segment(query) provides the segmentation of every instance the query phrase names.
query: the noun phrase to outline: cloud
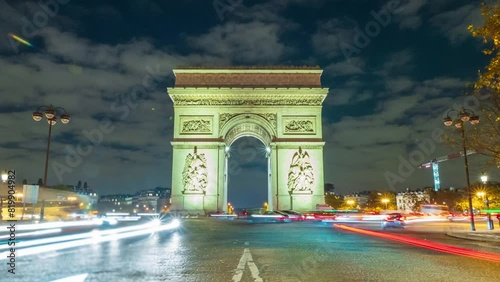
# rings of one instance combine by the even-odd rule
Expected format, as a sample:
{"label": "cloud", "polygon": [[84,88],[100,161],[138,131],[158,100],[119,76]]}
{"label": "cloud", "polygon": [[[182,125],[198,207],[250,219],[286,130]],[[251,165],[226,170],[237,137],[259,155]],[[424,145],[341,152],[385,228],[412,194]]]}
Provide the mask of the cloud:
{"label": "cloud", "polygon": [[414,53],[408,49],[407,49],[388,54],[383,63],[380,67],[375,73],[382,76],[388,76],[392,75],[396,73],[400,75],[413,69],[414,67],[413,63],[414,57]]}
{"label": "cloud", "polygon": [[265,64],[274,63],[281,59],[281,57],[285,51],[285,44],[281,42],[278,34],[281,27],[277,24],[268,24],[256,21],[248,23],[236,23],[230,22],[211,28],[208,33],[197,36],[191,36],[187,37],[188,44],[193,48],[201,52],[214,56],[224,58],[228,58],[233,62],[238,64],[259,63]]}
{"label": "cloud", "polygon": [[[43,166],[47,141],[47,121],[34,122],[30,115],[38,106],[51,104],[65,108],[72,118],[69,124],[58,123],[53,127],[49,176],[49,184],[66,183],[75,183],[84,177],[90,184],[99,182],[99,192],[112,191],[117,183],[134,183],[135,174],[126,167],[154,167],[151,171],[140,172],[153,187],[163,183],[169,186],[169,176],[164,176],[171,168],[170,158],[171,148],[165,141],[171,139],[173,124],[169,117],[173,115],[173,107],[164,87],[172,85],[169,76],[173,67],[178,64],[221,63],[222,59],[206,55],[180,55],[153,47],[148,40],[135,40],[114,45],[98,43],[52,27],[41,29],[46,49],[37,53],[29,52],[9,57],[0,56],[0,69],[5,70],[0,77],[0,92],[9,94],[2,94],[2,108],[12,108],[17,110],[0,111],[0,130],[5,133],[0,141],[0,151],[4,167],[18,168],[19,178],[27,178],[31,183],[43,175]],[[79,144],[86,147],[92,144],[87,132],[95,132],[104,118],[112,120],[113,131],[103,135],[98,145],[93,147],[90,155],[82,157],[81,161],[59,180],[53,168],[54,161],[66,165],[71,155],[68,150]],[[157,73],[157,85],[142,93],[138,100],[131,99],[130,90],[143,84],[144,79],[150,72]],[[128,105],[128,114],[114,110],[113,104],[120,106]],[[141,187],[126,185],[127,192],[133,192]],[[115,183],[105,180],[113,177],[118,177]],[[66,44],[58,44],[62,40]]]}
{"label": "cloud", "polygon": [[387,90],[392,93],[398,93],[406,91],[411,89],[415,84],[415,83],[411,78],[402,76],[397,76],[399,77],[391,77],[386,80],[385,83],[386,90]]}
{"label": "cloud", "polygon": [[363,74],[364,72],[363,67],[364,69],[364,61],[359,58],[352,58],[350,61],[344,60],[329,65],[324,68],[324,73],[329,76],[336,77],[351,75]]}
{"label": "cloud", "polygon": [[[325,182],[335,183],[338,190],[344,192],[377,189],[391,189],[383,174],[387,171],[397,173],[400,158],[408,159],[411,152],[418,149],[417,143],[432,137],[432,132],[437,129],[445,130],[442,121],[443,115],[456,104],[460,104],[461,99],[456,100],[458,89],[462,88],[463,80],[451,77],[439,77],[422,81],[418,81],[411,77],[402,76],[393,78],[389,75],[384,81],[397,95],[376,95],[376,93],[365,93],[374,104],[371,112],[366,112],[344,116],[330,124],[324,123],[323,128],[324,139],[328,143],[325,147],[325,155],[330,157],[325,159],[325,168],[336,168],[325,174]],[[352,85],[342,85],[331,90],[330,104],[335,112],[344,107],[355,108],[366,100],[361,99],[355,101],[362,89],[366,89],[369,84],[365,81],[354,80]],[[417,170],[415,165],[414,170],[409,177],[405,177],[403,182],[396,183],[395,188],[400,190],[409,187],[417,187],[422,188],[426,178],[429,186],[432,186],[432,176],[429,170]],[[453,153],[447,145],[439,143],[433,143],[434,149],[430,154],[424,154],[423,162],[439,156]],[[453,169],[447,169],[442,174],[442,178],[448,178],[446,185],[457,185],[460,181],[456,180],[450,181],[449,177],[454,174]],[[362,176],[355,180],[352,179],[352,171],[362,171]],[[449,162],[455,170],[460,169],[460,164]],[[381,183],[381,187],[374,187],[372,183]],[[410,94],[400,95],[405,92]]]}
{"label": "cloud", "polygon": [[471,38],[471,34],[467,29],[468,25],[472,24],[476,26],[483,24],[483,19],[481,15],[481,7],[479,3],[475,4],[468,4],[451,11],[444,12],[435,16],[430,19],[431,24],[434,26],[449,39],[451,43],[456,44],[461,42],[468,38]]}
{"label": "cloud", "polygon": [[349,25],[346,21],[335,18],[325,21],[319,21],[317,30],[312,36],[312,40],[313,46],[315,50],[318,54],[326,56],[328,58],[336,58],[344,55],[341,48],[341,43],[353,44],[352,43],[354,36],[353,27],[349,27]]}
{"label": "cloud", "polygon": [[422,16],[420,13],[427,4],[429,0],[421,0],[419,1],[406,1],[402,4],[400,8],[400,12],[397,14],[396,18],[399,23],[399,27],[402,29],[415,29],[419,28],[422,24],[423,20],[422,21]]}

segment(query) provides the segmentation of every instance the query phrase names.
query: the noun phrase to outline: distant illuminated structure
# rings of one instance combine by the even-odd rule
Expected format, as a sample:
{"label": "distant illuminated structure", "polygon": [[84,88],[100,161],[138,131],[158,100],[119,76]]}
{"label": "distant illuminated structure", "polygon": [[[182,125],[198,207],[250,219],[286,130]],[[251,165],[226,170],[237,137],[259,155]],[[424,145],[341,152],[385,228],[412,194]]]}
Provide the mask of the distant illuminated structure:
{"label": "distant illuminated structure", "polygon": [[228,201],[228,161],[231,152],[230,147],[236,139],[248,136],[256,138],[264,144],[262,152],[268,158],[268,194],[267,201],[269,209],[286,209],[309,210],[314,209],[317,204],[324,204],[323,159],[323,146],[321,109],[328,90],[321,87],[320,81],[322,70],[317,67],[278,67],[256,68],[247,67],[213,68],[181,68],[174,70],[176,78],[175,87],[168,89],[168,93],[174,104],[174,125],[172,183],[172,211],[199,213],[219,211],[227,211]]}

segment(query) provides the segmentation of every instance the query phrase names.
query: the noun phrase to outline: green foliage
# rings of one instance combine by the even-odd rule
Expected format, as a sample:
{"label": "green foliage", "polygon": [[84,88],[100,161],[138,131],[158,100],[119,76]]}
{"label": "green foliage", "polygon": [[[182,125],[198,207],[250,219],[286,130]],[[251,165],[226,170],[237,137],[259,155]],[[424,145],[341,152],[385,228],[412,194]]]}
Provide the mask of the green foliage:
{"label": "green foliage", "polygon": [[328,194],[326,195],[325,196],[325,203],[335,209],[340,209],[344,203],[343,197],[338,195],[332,194]]}
{"label": "green foliage", "polygon": [[484,54],[492,57],[490,62],[483,72],[479,72],[479,79],[476,83],[476,88],[481,88],[485,87],[493,90],[498,93],[500,90],[500,4],[487,5],[483,2],[482,7],[482,15],[484,19],[484,25],[477,28],[471,25],[468,28],[473,37],[478,37],[482,39],[484,44],[487,46],[483,51]]}
{"label": "green foliage", "polygon": [[[500,168],[500,4],[496,3],[490,5],[482,4],[482,15],[484,19],[484,25],[477,27],[470,25],[468,28],[473,37],[481,38],[485,45],[484,54],[490,57],[490,61],[483,71],[479,71],[479,77],[474,86],[476,90],[476,95],[481,101],[481,111],[480,116],[481,122],[468,131],[466,138],[468,147],[490,157],[490,162]],[[488,94],[484,96],[484,91]]]}
{"label": "green foliage", "polygon": [[[397,209],[396,199],[396,195],[394,192],[388,191],[378,191],[374,190],[376,191],[371,191],[369,192],[367,201],[365,209],[372,210],[385,210],[383,209],[393,210]],[[389,201],[387,204],[382,202],[382,199],[388,199]]]}

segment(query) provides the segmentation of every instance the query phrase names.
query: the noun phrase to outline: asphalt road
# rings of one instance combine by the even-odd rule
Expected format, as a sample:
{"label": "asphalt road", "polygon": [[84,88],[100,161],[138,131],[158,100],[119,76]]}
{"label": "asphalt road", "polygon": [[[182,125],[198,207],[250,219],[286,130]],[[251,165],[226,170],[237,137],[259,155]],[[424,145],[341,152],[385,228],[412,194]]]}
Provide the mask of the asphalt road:
{"label": "asphalt road", "polygon": [[[359,234],[335,228],[330,224],[311,223],[307,222],[272,224],[251,224],[241,221],[232,221],[209,219],[185,219],[177,232],[167,231],[157,234],[113,241],[57,251],[48,251],[41,254],[17,258],[15,275],[3,273],[1,281],[51,281],[85,273],[88,281],[297,281],[484,281],[497,281],[500,276],[500,264],[483,260],[443,253],[401,243]],[[466,241],[448,237],[442,232],[432,232],[433,228],[424,223],[420,233],[418,228],[403,230],[389,230],[385,232],[439,241],[482,251],[492,250],[494,244]],[[368,229],[378,229],[379,224],[374,223],[362,226]]]}

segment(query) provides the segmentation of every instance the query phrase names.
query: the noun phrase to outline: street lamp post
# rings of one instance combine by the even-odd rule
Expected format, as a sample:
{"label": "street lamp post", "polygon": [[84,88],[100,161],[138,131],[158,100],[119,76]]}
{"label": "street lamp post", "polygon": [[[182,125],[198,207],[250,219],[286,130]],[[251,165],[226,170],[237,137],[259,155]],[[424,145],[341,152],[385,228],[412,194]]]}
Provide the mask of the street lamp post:
{"label": "street lamp post", "polygon": [[488,195],[486,189],[486,187],[488,179],[488,175],[485,173],[484,172],[481,176],[481,179],[484,185],[484,190],[485,190],[482,194],[484,195],[485,199],[486,206],[487,212],[487,226],[488,230],[493,230],[494,228],[494,226],[491,217],[491,213],[489,210],[489,202]]}
{"label": "street lamp post", "polygon": [[[468,196],[471,231],[475,231],[474,213],[472,201],[472,197],[470,181],[467,153],[466,145],[465,124],[467,121],[474,125],[479,123],[479,116],[475,115],[473,111],[469,109],[462,108],[460,111],[454,110],[450,110],[443,119],[444,125],[449,126],[453,125],[457,128],[460,129],[462,140],[463,153],[464,157],[466,175],[467,185],[467,190]],[[450,114],[454,114],[454,118],[450,117]]]}
{"label": "street lamp post", "polygon": [[[1,186],[5,186],[5,184],[8,179],[8,172],[5,170],[4,170],[1,175],[2,183],[4,184]],[[3,198],[0,191],[0,220],[3,220]],[[8,195],[8,194],[9,193],[5,194]]]}
{"label": "street lamp post", "polygon": [[[37,122],[43,119],[45,112],[45,117],[49,125],[47,146],[46,153],[43,186],[45,187],[47,186],[48,164],[50,148],[51,140],[51,132],[52,126],[56,124],[57,120],[57,116],[58,112],[60,113],[59,118],[62,123],[65,124],[69,123],[70,119],[70,116],[63,107],[54,107],[52,104],[48,106],[39,106],[36,111],[32,113],[33,119]],[[42,199],[40,214],[40,221],[43,221],[44,213],[44,202]],[[44,111],[44,113],[41,112]]]}
{"label": "street lamp post", "polygon": [[57,113],[58,111],[62,112],[59,117],[62,123],[65,124],[69,123],[70,119],[69,115],[64,108],[59,107],[55,107],[52,105],[47,106],[42,106],[38,107],[36,111],[32,113],[33,119],[38,122],[42,120],[44,115],[41,111],[45,110],[45,116],[49,125],[48,138],[46,154],[45,165],[44,178],[43,185],[47,187],[47,182],[48,164],[50,148],[51,140],[51,132],[52,126],[56,124],[57,120]]}

